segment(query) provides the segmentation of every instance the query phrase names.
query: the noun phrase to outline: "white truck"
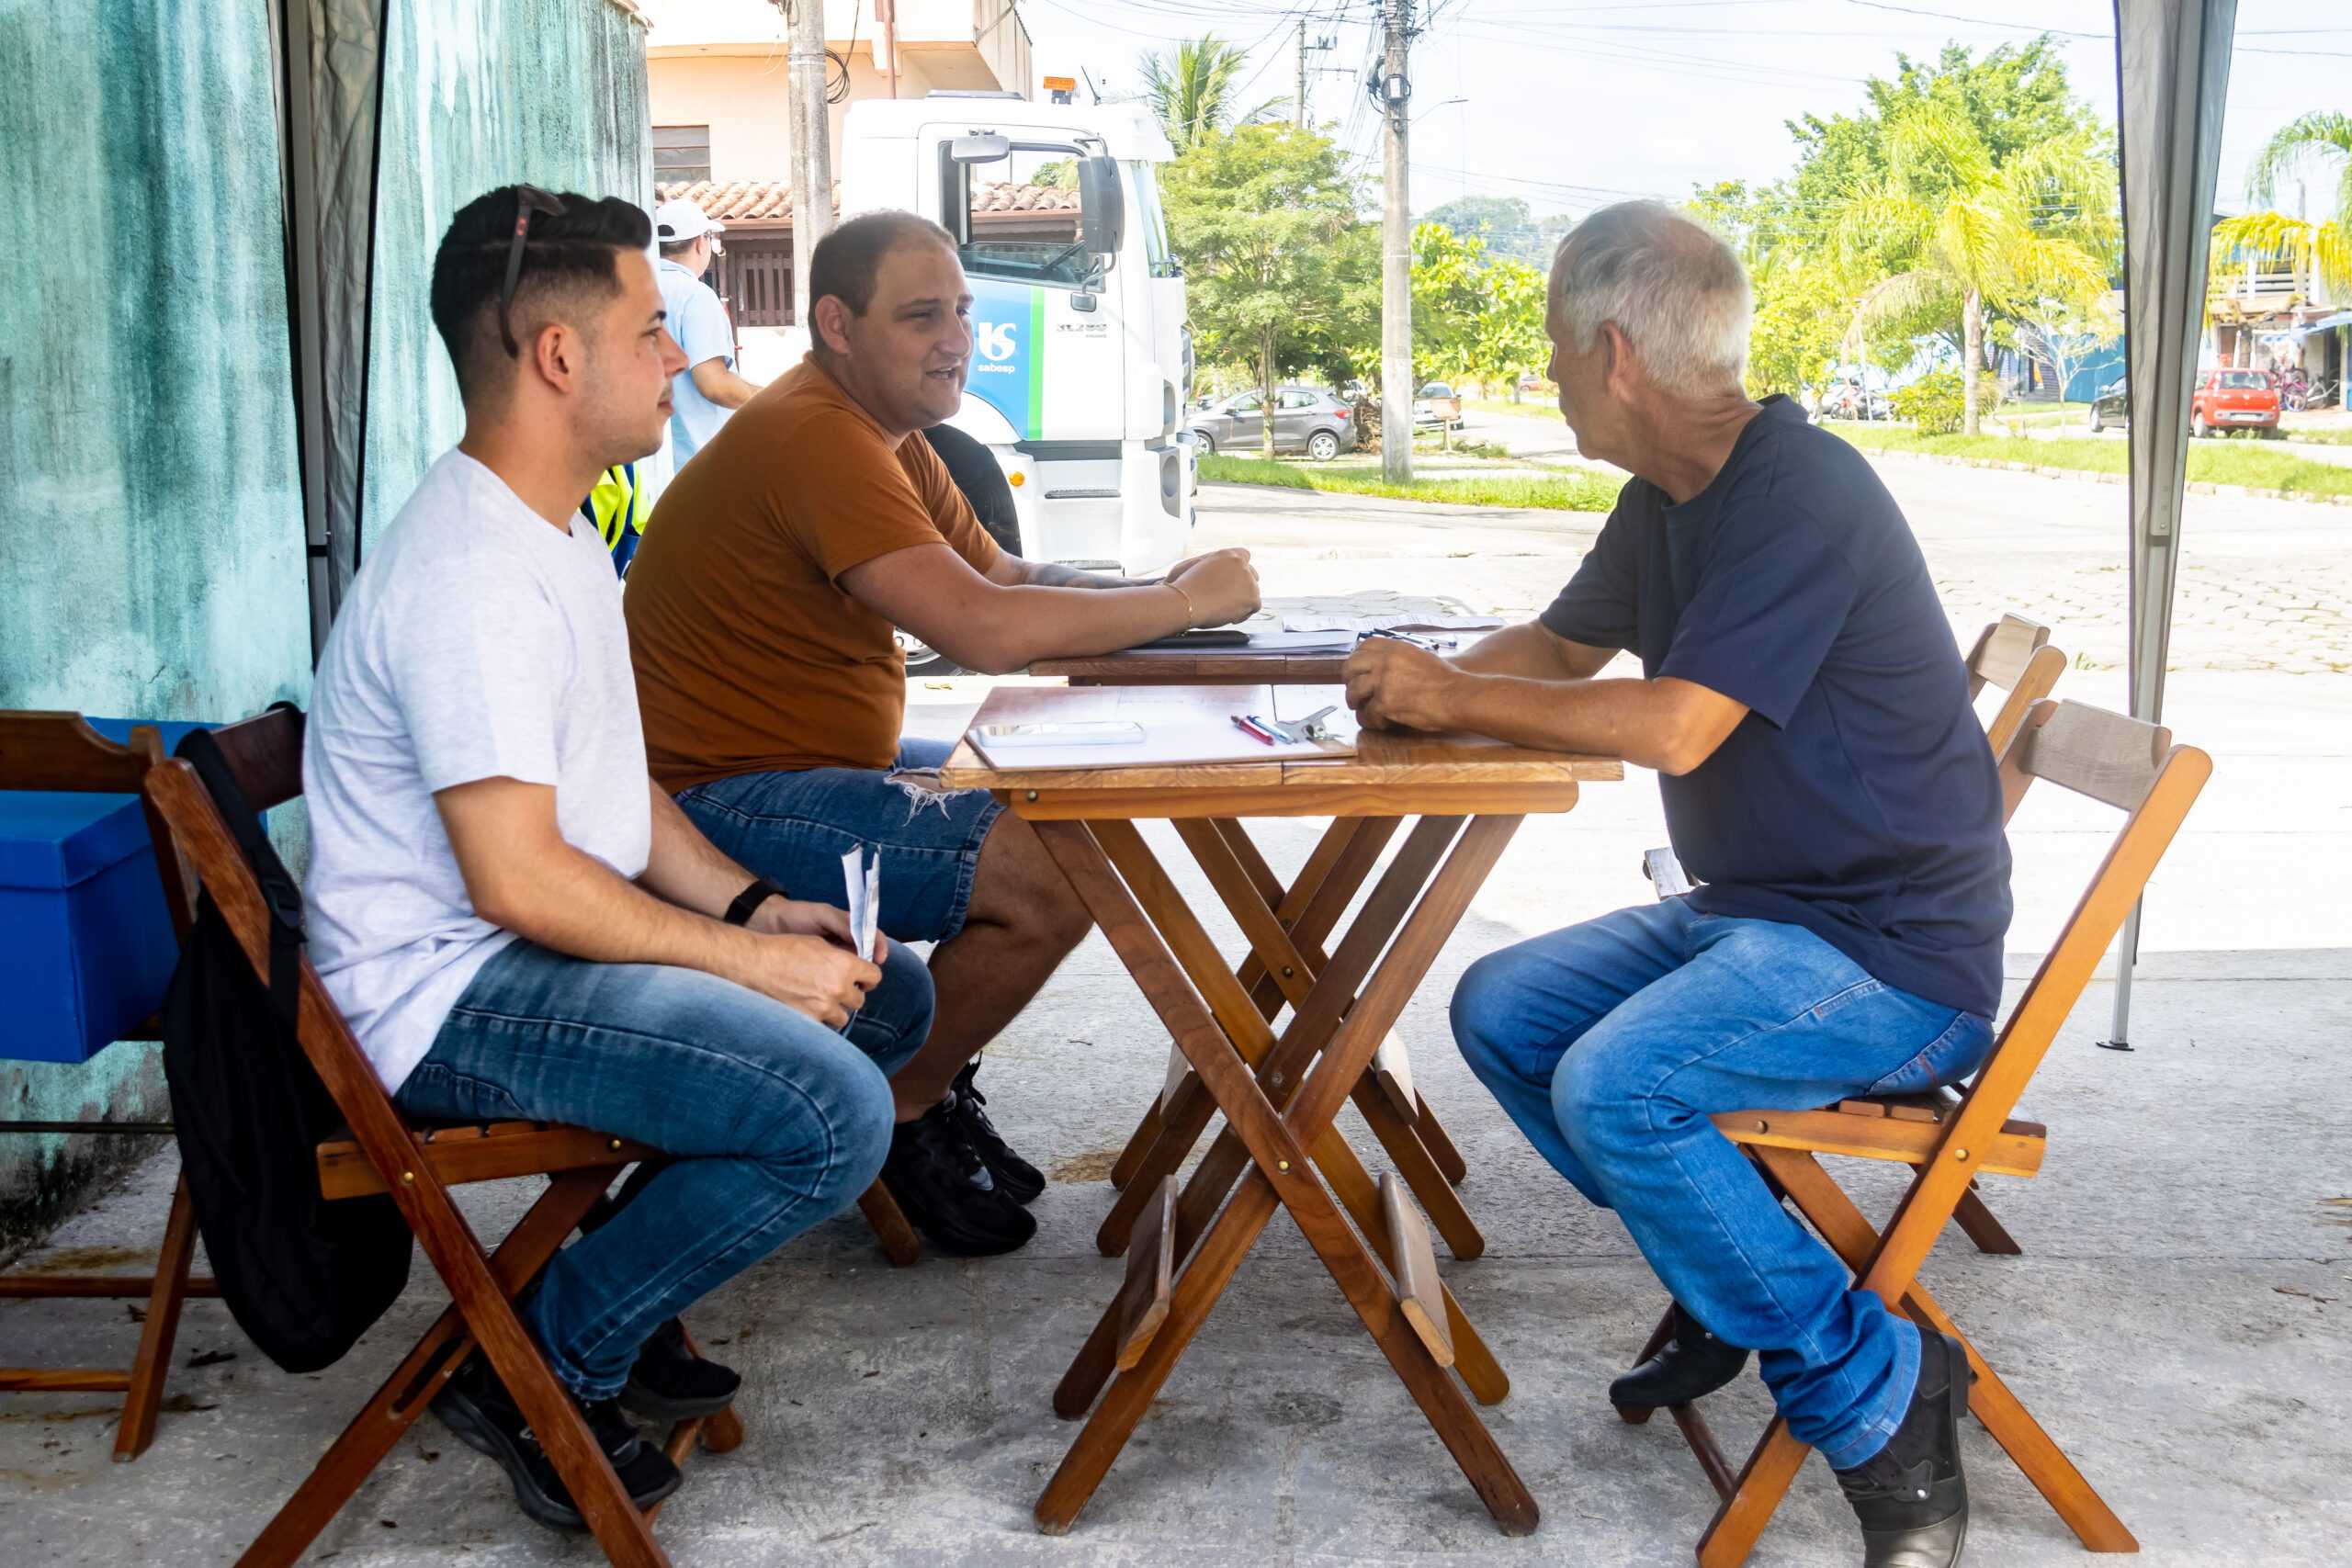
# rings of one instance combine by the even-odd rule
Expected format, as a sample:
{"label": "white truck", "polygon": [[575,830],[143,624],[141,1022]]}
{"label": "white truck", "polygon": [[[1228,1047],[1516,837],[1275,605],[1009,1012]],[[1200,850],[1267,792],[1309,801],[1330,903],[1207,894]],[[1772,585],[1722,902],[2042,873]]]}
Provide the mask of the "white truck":
{"label": "white truck", "polygon": [[[1183,555],[1193,523],[1193,451],[1185,423],[1193,365],[1182,275],[1168,248],[1154,168],[1172,152],[1157,122],[1141,105],[1044,105],[1012,95],[937,93],[921,99],[854,103],[844,118],[839,201],[843,218],[879,209],[907,209],[934,219],[955,235],[972,291],[975,344],[962,411],[952,423],[989,447],[1006,474],[1019,518],[1018,552],[1029,558],[1131,575],[1155,573]],[[986,210],[989,186],[1024,184],[1047,166],[1069,172],[1080,198],[1075,234],[1039,234]],[[910,673],[936,664],[926,649],[909,644]]]}

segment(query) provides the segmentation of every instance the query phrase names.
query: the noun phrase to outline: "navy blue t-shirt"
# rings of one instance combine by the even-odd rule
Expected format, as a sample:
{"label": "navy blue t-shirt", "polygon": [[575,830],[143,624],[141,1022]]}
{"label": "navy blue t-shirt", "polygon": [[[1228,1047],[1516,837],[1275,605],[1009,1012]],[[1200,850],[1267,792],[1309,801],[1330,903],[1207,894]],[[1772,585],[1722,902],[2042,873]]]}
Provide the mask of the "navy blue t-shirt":
{"label": "navy blue t-shirt", "polygon": [[1591,551],[1541,621],[1551,632],[1581,644],[1636,651],[1647,676],[1685,679],[1744,704],[1749,711],[1716,751],[1688,775],[1659,779],[1675,853],[1700,886],[1689,897],[1703,912],[1796,923],[1814,931],[1884,984],[1988,1019],[1998,1009],[2003,939],[2010,919],[2009,866],[1995,761],[1969,698],[1966,673],[1916,540],[1893,498],[1854,446],[1809,424],[1800,406],[1777,396],[1743,429],[1724,467],[1704,491],[1679,506],[1644,479],[1629,482]]}

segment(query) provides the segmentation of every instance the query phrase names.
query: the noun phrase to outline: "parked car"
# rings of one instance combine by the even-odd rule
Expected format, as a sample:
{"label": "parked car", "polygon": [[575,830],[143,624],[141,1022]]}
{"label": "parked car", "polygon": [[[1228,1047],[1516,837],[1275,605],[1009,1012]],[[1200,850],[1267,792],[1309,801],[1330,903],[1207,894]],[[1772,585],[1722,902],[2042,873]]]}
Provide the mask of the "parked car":
{"label": "parked car", "polygon": [[1461,401],[1453,388],[1444,383],[1432,381],[1420,388],[1412,405],[1415,427],[1436,428],[1459,425],[1462,420]]}
{"label": "parked car", "polygon": [[2278,390],[2269,373],[2256,369],[2206,369],[2199,378],[2191,406],[2191,434],[2197,437],[2232,429],[2256,430],[2274,438],[2278,435],[2281,407]]}
{"label": "parked car", "polygon": [[1544,393],[1554,391],[1553,384],[1539,375],[1531,373],[1521,375],[1518,380],[1518,389],[1522,393]]}
{"label": "parked car", "polygon": [[2091,403],[2087,417],[2088,429],[2096,434],[2109,428],[2129,428],[2129,402],[2127,382],[2120,378],[2099,389]]}
{"label": "parked car", "polygon": [[[1297,385],[1277,387],[1273,448],[1278,452],[1300,452],[1316,460],[1328,460],[1354,448],[1358,438],[1351,406],[1328,390]],[[1193,412],[1189,425],[1203,453],[1227,451],[1244,454],[1261,448],[1264,430],[1262,394],[1251,389]]]}

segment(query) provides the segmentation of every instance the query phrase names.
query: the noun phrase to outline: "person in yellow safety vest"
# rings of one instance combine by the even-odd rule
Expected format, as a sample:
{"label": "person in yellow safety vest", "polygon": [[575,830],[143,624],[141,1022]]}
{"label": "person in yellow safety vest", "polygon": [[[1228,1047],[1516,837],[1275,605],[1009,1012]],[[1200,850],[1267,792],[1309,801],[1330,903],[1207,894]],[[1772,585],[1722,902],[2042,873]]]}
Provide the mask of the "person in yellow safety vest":
{"label": "person in yellow safety vest", "polygon": [[651,506],[638,480],[637,464],[631,463],[608,468],[580,506],[581,513],[597,528],[612,555],[616,573],[624,579],[638,547]]}

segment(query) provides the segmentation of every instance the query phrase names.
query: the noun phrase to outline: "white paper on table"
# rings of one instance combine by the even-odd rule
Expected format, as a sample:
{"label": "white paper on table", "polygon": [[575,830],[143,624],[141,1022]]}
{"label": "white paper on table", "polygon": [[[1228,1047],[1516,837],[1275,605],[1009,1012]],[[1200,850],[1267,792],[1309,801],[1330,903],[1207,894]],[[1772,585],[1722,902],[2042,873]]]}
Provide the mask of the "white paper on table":
{"label": "white paper on table", "polygon": [[1350,594],[1308,596],[1269,600],[1262,610],[1278,617],[1283,632],[1295,633],[1340,631],[1359,634],[1373,630],[1424,629],[1440,630],[1476,630],[1501,626],[1500,617],[1468,614],[1449,602],[1433,597],[1407,595],[1382,589]]}

